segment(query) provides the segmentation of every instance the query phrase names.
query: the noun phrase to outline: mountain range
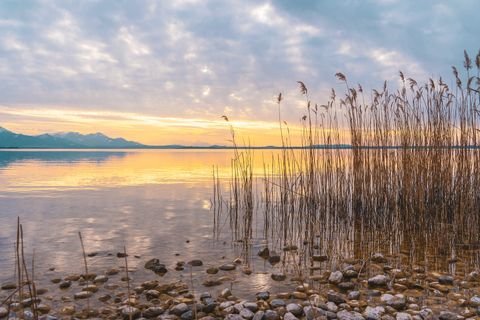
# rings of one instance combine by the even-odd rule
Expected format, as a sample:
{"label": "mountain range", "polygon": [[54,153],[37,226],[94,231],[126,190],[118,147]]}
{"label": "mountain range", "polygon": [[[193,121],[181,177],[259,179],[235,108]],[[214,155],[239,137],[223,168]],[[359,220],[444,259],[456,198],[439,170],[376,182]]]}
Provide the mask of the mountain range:
{"label": "mountain range", "polygon": [[126,140],[122,138],[111,138],[101,133],[86,134],[82,134],[75,132],[67,132],[37,135],[33,136],[15,133],[0,126],[0,148],[52,148],[56,149],[69,148],[138,148],[145,147],[145,145],[135,142]]}

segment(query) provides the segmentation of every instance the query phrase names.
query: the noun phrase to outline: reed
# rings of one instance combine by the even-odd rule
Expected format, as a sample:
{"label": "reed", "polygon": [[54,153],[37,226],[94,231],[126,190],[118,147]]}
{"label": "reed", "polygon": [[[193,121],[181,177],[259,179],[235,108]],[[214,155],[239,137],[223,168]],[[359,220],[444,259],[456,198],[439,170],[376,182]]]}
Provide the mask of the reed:
{"label": "reed", "polygon": [[[466,266],[479,268],[480,260],[478,234],[480,230],[480,147],[480,51],[473,62],[465,51],[464,64],[466,73],[463,77],[456,68],[452,67],[455,85],[451,89],[442,78],[421,84],[400,72],[400,85],[392,91],[385,81],[383,87],[366,93],[361,86],[352,86],[344,74],[338,72],[335,77],[343,84],[342,95],[333,90],[330,98],[325,104],[317,105],[310,100],[307,86],[299,80],[300,93],[305,99],[305,113],[301,118],[302,128],[301,145],[294,149],[288,126],[282,119],[281,106],[284,100],[281,94],[277,97],[279,130],[282,146],[280,151],[264,161],[263,172],[253,172],[253,151],[244,144],[240,149],[235,140],[235,129],[230,125],[234,151],[229,198],[223,199],[217,177],[214,195],[216,204],[229,203],[228,215],[233,238],[250,244],[254,239],[254,231],[259,229],[271,247],[283,248],[296,245],[301,256],[296,262],[305,267],[313,265],[315,256],[327,255],[333,264],[344,258],[368,259],[373,252],[384,252],[407,264],[424,264],[440,269],[449,268],[448,260],[464,254]],[[215,222],[220,220],[217,210]]]}

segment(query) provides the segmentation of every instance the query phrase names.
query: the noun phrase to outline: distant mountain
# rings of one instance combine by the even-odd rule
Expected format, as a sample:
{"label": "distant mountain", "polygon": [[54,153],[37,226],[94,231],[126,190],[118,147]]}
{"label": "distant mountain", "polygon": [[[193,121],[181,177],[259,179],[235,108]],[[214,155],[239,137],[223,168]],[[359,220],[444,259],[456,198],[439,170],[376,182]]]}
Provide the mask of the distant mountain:
{"label": "distant mountain", "polygon": [[101,133],[83,135],[79,133],[73,132],[49,134],[45,134],[34,136],[14,133],[0,126],[0,148],[53,148],[57,149],[64,148],[121,148],[144,147],[144,145],[136,142],[128,141],[122,138],[111,138]]}
{"label": "distant mountain", "polygon": [[84,135],[76,132],[66,132],[64,133],[56,133],[52,135],[55,137],[60,138],[75,144],[81,145],[85,147],[96,148],[118,148],[141,147],[145,146],[141,144],[136,142],[126,140],[123,138],[111,138],[101,133],[88,134]]}

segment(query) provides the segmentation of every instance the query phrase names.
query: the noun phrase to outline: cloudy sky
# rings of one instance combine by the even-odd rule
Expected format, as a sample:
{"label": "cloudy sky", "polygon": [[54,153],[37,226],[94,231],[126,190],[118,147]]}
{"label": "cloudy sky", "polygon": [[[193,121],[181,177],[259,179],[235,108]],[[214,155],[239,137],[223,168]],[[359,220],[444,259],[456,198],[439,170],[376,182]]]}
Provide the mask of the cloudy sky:
{"label": "cloudy sky", "polygon": [[341,70],[354,83],[360,82],[364,88],[378,88],[386,79],[394,87],[397,82],[399,69],[418,80],[444,75],[449,83],[452,65],[462,66],[464,48],[475,56],[480,47],[478,9],[478,0],[441,1],[373,0],[316,1],[304,0],[257,1],[235,0],[95,1],[30,1],[2,0],[0,4],[0,125],[11,130],[31,134],[60,131],[101,132],[152,144],[180,143],[187,144],[227,143],[229,129],[219,116],[227,115],[240,130],[253,136],[254,144],[274,143],[278,130],[275,96],[281,91],[284,95],[283,116],[293,126],[299,123],[305,107],[295,82],[300,79],[308,85],[312,100],[321,104],[327,100],[330,88],[342,88],[333,75]]}

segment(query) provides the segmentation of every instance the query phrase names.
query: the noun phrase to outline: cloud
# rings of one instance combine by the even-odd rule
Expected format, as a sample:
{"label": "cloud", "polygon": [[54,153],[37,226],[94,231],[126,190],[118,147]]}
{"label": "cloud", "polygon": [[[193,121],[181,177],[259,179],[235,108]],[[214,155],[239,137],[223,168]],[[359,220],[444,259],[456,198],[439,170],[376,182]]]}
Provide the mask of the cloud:
{"label": "cloud", "polygon": [[230,118],[242,121],[253,119],[268,122],[276,118],[275,96],[281,91],[285,96],[284,115],[288,123],[297,123],[303,112],[304,104],[295,82],[300,79],[308,85],[312,100],[321,104],[328,98],[329,89],[338,85],[333,75],[340,70],[348,75],[349,81],[361,83],[365,89],[380,85],[384,81],[397,79],[399,69],[420,81],[432,75],[448,77],[451,65],[461,65],[463,49],[475,54],[478,50],[476,30],[480,30],[480,23],[472,9],[476,2],[471,0],[461,0],[454,3],[429,1],[420,2],[385,0],[351,1],[244,1],[194,0],[128,2],[104,1],[69,2],[32,1],[28,3],[0,2],[0,104],[21,109],[25,105],[35,106],[36,111],[55,105],[60,109],[145,114],[166,118],[189,118],[193,115],[203,119],[216,118],[227,110]]}

